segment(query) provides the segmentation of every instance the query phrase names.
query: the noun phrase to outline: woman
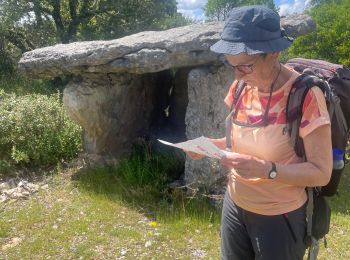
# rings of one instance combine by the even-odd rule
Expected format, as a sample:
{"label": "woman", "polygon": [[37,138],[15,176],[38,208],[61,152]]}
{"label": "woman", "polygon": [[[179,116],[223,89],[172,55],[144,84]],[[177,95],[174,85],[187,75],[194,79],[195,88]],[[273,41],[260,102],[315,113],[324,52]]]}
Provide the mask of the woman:
{"label": "woman", "polygon": [[[283,65],[278,60],[280,51],[289,47],[293,41],[280,29],[280,18],[277,13],[263,6],[248,6],[233,9],[226,22],[220,40],[210,48],[213,52],[224,54],[226,64],[234,70],[235,79],[225,100],[226,104],[231,108],[236,86],[241,79],[245,82],[243,90],[233,107],[232,125],[231,129],[232,151],[241,154],[226,156],[221,162],[231,168],[227,189],[223,205],[221,229],[221,259],[266,259],[271,260],[302,259],[305,252],[304,240],[306,229],[305,205],[307,198],[305,187],[322,186],[328,183],[331,175],[332,166],[330,122],[323,94],[317,87],[310,89],[303,107],[303,115],[299,134],[303,138],[307,160],[298,157],[290,143],[289,133],[285,131],[286,122],[285,111],[288,94],[293,83],[299,74]],[[226,146],[226,138],[210,140],[223,150]],[[190,154],[194,159],[201,158],[197,155]]]}

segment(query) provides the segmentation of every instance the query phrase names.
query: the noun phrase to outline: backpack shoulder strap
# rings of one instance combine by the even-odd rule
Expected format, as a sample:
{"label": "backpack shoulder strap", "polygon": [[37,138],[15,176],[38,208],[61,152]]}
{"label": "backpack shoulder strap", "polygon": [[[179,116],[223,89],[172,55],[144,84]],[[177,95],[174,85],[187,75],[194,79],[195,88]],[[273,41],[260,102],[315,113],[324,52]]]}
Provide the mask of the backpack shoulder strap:
{"label": "backpack shoulder strap", "polygon": [[237,84],[237,85],[234,91],[232,103],[230,108],[230,112],[225,121],[225,125],[226,145],[226,150],[231,151],[231,138],[232,118],[234,112],[235,112],[234,108],[245,86],[245,82],[242,80],[240,80]]}
{"label": "backpack shoulder strap", "polygon": [[230,112],[232,111],[242,92],[245,86],[245,82],[242,80],[238,81],[238,82],[233,95],[233,100],[231,105]]}
{"label": "backpack shoulder strap", "polygon": [[305,153],[303,141],[299,136],[299,128],[301,123],[302,115],[302,110],[305,98],[308,92],[312,87],[317,86],[325,93],[326,100],[330,100],[331,96],[331,91],[328,84],[324,81],[313,75],[301,74],[295,81],[289,93],[287,102],[286,111],[286,121],[287,125],[286,129],[290,135],[291,139],[290,140],[292,146],[293,146],[296,153],[299,157],[304,157]]}

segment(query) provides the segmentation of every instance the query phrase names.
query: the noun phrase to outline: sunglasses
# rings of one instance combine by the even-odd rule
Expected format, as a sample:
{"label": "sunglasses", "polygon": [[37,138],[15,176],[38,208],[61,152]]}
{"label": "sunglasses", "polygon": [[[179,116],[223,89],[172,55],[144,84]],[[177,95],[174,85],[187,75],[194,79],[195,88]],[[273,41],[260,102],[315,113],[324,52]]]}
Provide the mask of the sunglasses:
{"label": "sunglasses", "polygon": [[253,72],[253,67],[259,58],[260,56],[259,57],[255,59],[255,61],[251,64],[233,65],[229,62],[230,61],[224,60],[223,62],[225,66],[226,67],[233,70],[237,70],[245,74],[249,74]]}

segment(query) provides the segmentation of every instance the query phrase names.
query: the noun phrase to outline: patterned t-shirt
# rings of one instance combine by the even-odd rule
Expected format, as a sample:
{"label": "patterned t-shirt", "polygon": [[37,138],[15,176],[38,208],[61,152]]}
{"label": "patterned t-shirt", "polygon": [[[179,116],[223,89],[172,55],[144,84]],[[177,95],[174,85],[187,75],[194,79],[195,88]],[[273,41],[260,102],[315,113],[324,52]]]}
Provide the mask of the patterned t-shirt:
{"label": "patterned t-shirt", "polygon": [[[264,127],[250,127],[233,124],[231,133],[232,145],[232,151],[240,153],[254,156],[258,158],[282,164],[288,164],[302,162],[302,159],[295,154],[294,149],[290,143],[290,135],[284,131],[286,124],[286,105],[289,91],[294,81],[300,75],[296,72],[292,70],[292,75],[288,81],[280,88],[272,93],[268,114],[268,125]],[[234,202],[240,207],[249,211],[265,215],[276,215],[292,211],[302,206],[306,201],[305,187],[296,186],[280,183],[275,180],[255,178],[256,179],[246,179],[241,177],[232,169],[233,174],[231,174],[229,179],[228,190]],[[317,87],[313,87],[306,97],[303,108],[303,115],[299,134],[303,138],[317,128],[323,125],[330,124],[328,113],[324,97],[322,91]],[[238,111],[236,119],[241,122],[248,122],[252,123],[259,122],[264,117],[264,113],[267,106],[270,94],[259,92],[257,88],[246,85],[242,93],[239,102],[236,103]],[[230,107],[232,103],[234,90],[238,81],[234,81],[230,88],[229,92],[225,99],[226,104]]]}

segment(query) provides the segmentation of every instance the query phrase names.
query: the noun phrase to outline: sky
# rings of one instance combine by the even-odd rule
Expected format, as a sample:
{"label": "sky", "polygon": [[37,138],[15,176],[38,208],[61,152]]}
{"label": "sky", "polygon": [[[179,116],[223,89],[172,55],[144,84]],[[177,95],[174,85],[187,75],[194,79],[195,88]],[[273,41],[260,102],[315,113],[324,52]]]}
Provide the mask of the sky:
{"label": "sky", "polygon": [[[205,16],[202,8],[204,7],[207,1],[208,0],[177,0],[178,6],[177,4],[178,11],[186,15],[187,16],[200,20],[204,20]],[[301,12],[302,12],[310,1],[311,0],[274,0],[275,4],[280,7],[280,15],[287,15],[292,13]]]}

